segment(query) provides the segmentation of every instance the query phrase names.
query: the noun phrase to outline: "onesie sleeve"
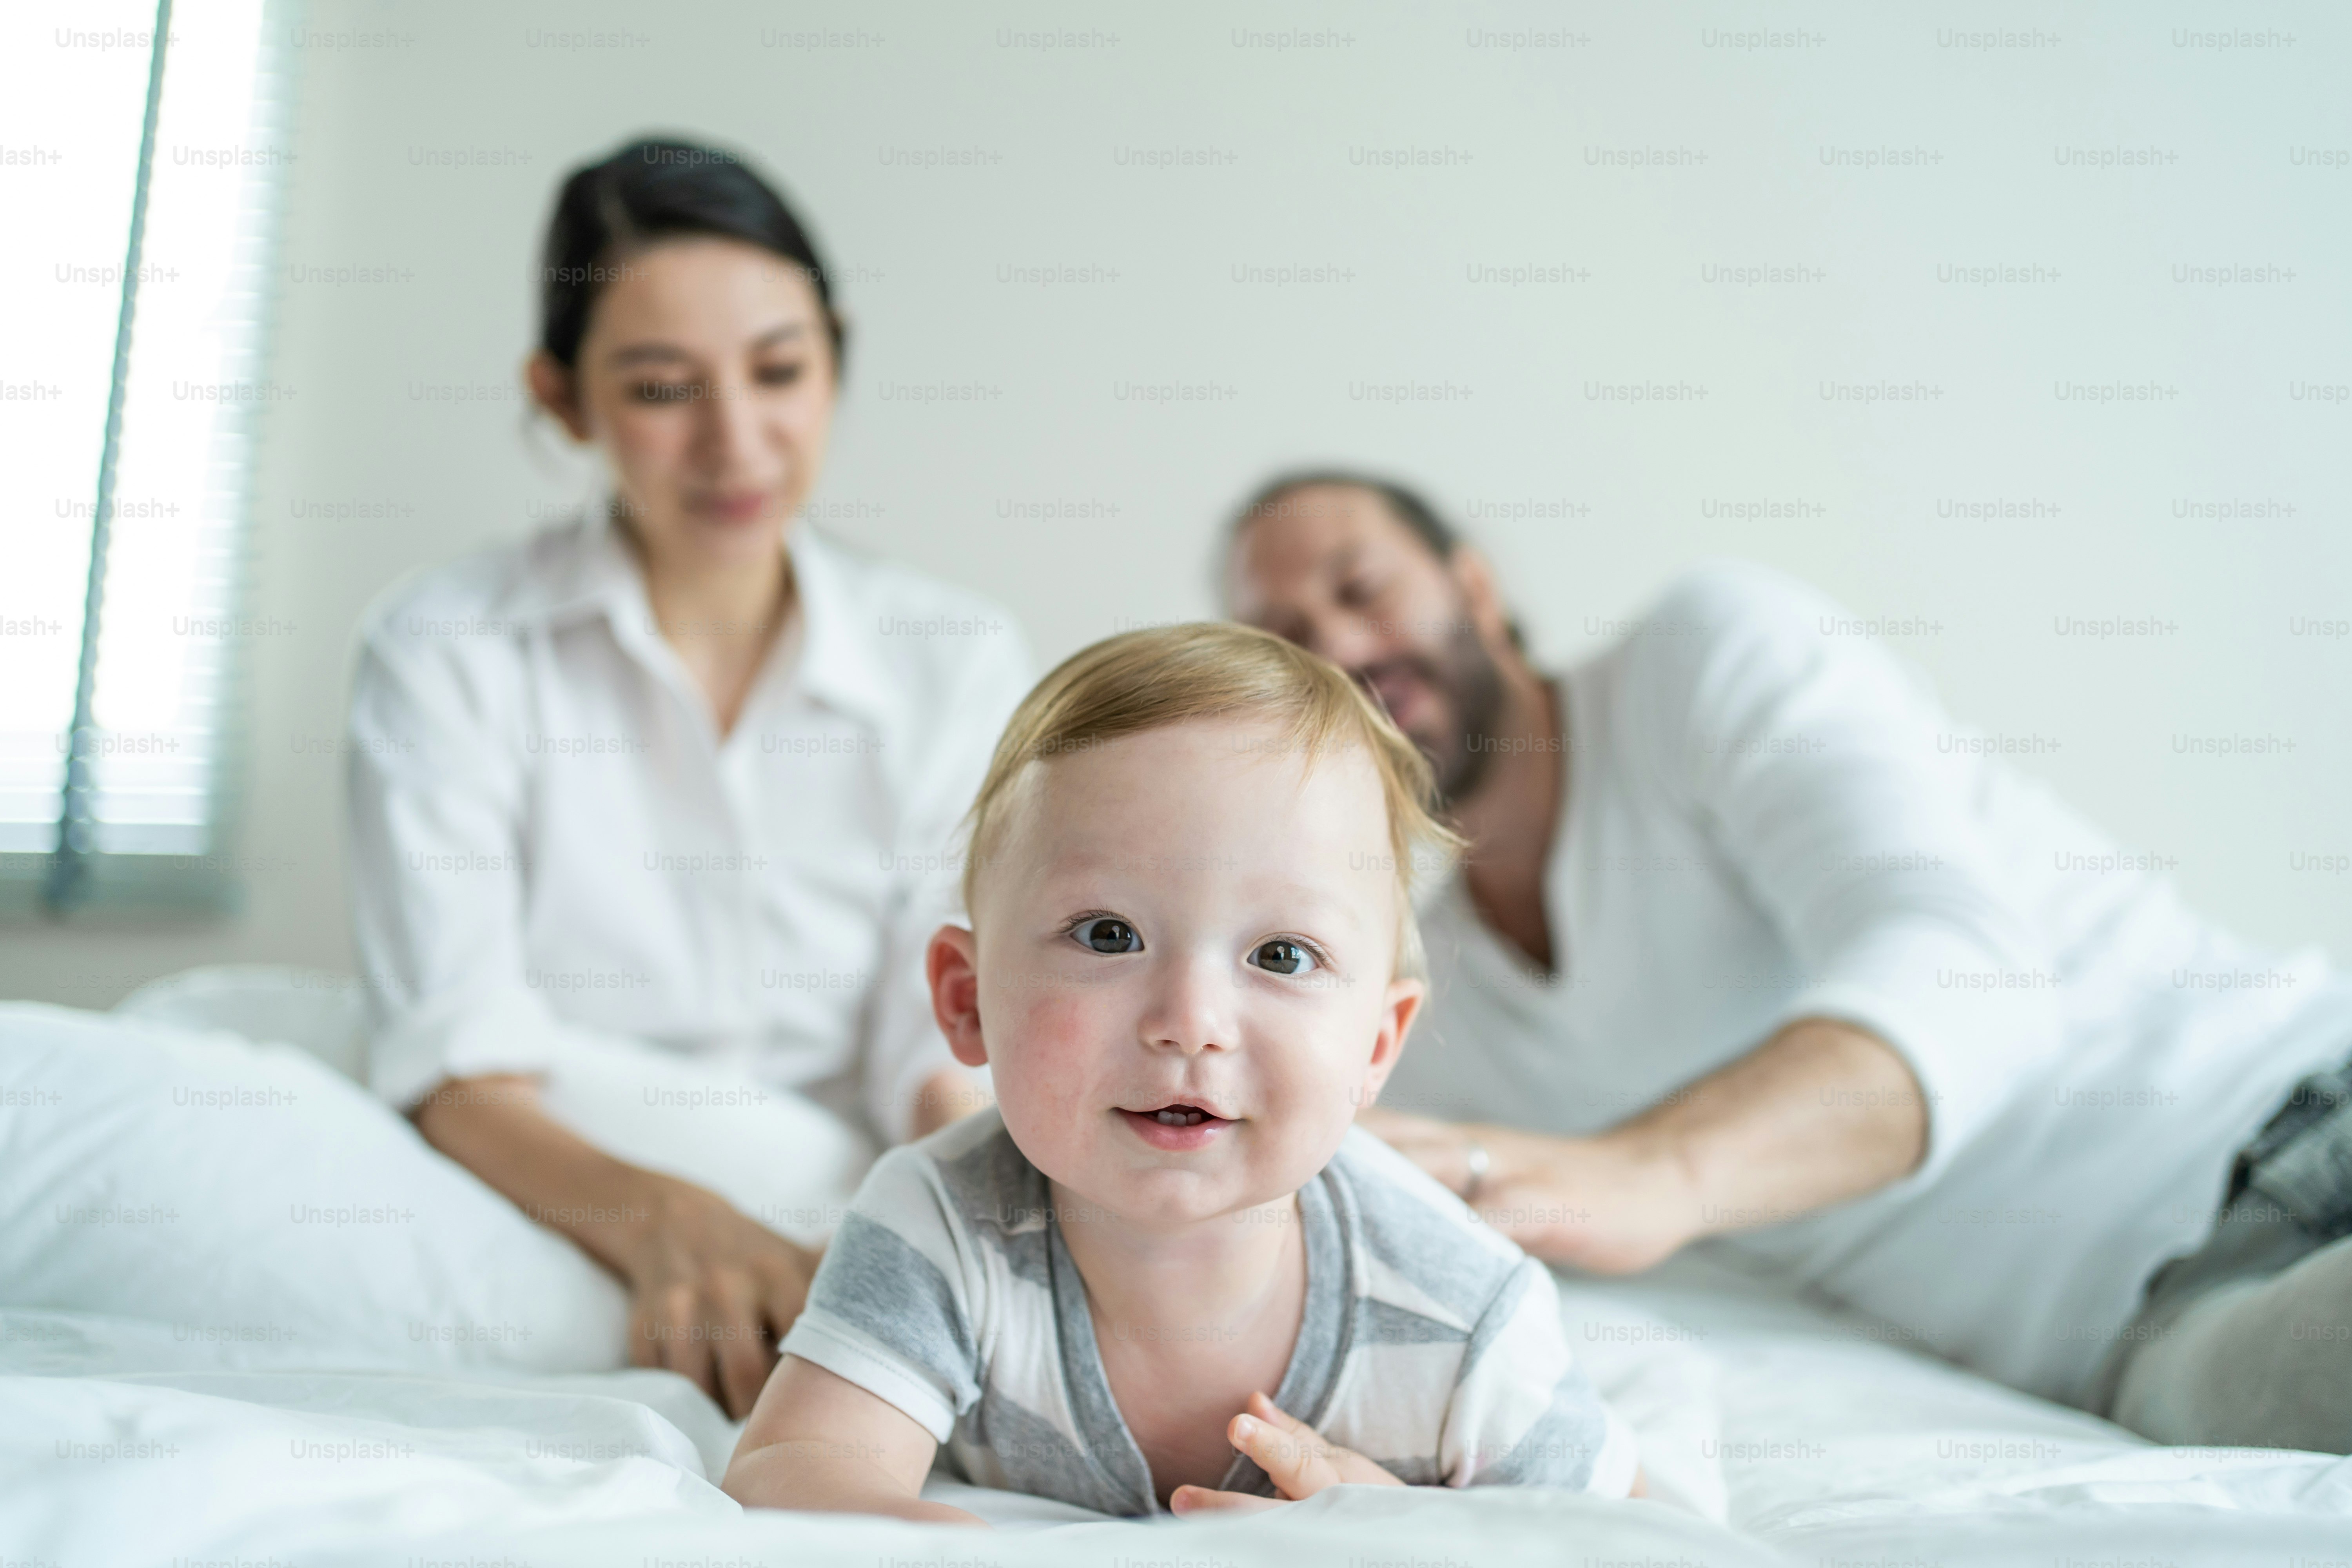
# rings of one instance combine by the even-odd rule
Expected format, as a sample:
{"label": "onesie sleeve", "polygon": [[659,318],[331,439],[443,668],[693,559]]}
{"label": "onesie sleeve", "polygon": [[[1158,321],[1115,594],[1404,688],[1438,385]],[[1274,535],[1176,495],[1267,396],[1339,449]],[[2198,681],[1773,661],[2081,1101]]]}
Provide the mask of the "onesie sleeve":
{"label": "onesie sleeve", "polygon": [[909,1145],[885,1153],[864,1181],[814,1277],[806,1307],[782,1342],[782,1351],[822,1367],[905,1412],[941,1443],[981,1396],[975,1271],[965,1268],[971,1244],[929,1154]]}
{"label": "onesie sleeve", "polygon": [[1548,1272],[1533,1259],[1522,1258],[1473,1328],[1441,1436],[1441,1461],[1446,1482],[1451,1486],[1518,1485],[1575,1489],[1613,1499],[1628,1496],[1639,1463],[1635,1438],[1628,1424],[1603,1401],[1572,1355],[1560,1320],[1556,1287]]}

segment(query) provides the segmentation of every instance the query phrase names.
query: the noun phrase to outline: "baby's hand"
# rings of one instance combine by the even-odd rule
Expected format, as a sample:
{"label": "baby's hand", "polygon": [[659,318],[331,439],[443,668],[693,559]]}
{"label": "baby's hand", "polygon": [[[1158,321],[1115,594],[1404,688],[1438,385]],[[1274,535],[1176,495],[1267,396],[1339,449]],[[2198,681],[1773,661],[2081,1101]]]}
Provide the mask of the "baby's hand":
{"label": "baby's hand", "polygon": [[[1330,1443],[1312,1427],[1282,1411],[1263,1392],[1251,1395],[1246,1411],[1229,1423],[1228,1434],[1233,1445],[1266,1472],[1283,1500],[1299,1500],[1334,1484],[1404,1485],[1400,1479],[1372,1461],[1347,1448]],[[1179,1515],[1208,1511],[1251,1511],[1279,1506],[1274,1500],[1193,1486],[1179,1487],[1171,1497],[1171,1510]]]}

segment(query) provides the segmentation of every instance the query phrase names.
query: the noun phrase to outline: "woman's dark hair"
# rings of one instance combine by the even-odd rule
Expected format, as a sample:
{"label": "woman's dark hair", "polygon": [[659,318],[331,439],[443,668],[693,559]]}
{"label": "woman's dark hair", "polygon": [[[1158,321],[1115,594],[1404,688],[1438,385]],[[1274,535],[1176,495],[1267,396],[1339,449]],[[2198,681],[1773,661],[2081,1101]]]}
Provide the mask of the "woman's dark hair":
{"label": "woman's dark hair", "polygon": [[628,143],[600,161],[577,168],[564,180],[548,226],[541,271],[541,349],[568,370],[574,367],[595,300],[625,258],[664,238],[713,235],[757,246],[801,268],[809,277],[824,313],[837,376],[844,366],[845,331],[834,304],[828,271],[806,229],[777,192],[733,152],[681,141],[645,139]]}

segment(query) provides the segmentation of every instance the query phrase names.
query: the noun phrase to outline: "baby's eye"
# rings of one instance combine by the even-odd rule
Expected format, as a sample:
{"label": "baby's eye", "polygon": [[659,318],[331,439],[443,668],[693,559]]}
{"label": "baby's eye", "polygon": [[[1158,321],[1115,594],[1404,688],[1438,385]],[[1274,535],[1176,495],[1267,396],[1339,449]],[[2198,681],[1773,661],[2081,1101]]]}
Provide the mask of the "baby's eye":
{"label": "baby's eye", "polygon": [[1128,922],[1113,917],[1097,917],[1081,921],[1073,931],[1078,940],[1097,952],[1118,954],[1142,951],[1142,944],[1139,935]]}
{"label": "baby's eye", "polygon": [[1314,955],[1301,944],[1291,941],[1276,939],[1260,944],[1252,953],[1252,961],[1258,966],[1278,974],[1297,975],[1311,972],[1319,966]]}

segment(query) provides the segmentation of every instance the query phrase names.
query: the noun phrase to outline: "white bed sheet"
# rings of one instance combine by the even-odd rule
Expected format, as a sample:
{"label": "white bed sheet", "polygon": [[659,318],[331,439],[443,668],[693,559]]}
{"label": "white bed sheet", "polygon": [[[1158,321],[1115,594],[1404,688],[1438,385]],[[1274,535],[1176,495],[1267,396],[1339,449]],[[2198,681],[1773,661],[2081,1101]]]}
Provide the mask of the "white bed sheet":
{"label": "white bed sheet", "polygon": [[[398,1563],[404,1568],[607,1563],[628,1568],[1200,1568],[1343,1563],[1349,1568],[1486,1568],[1521,1562],[1652,1568],[1792,1561],[1823,1568],[1963,1568],[1978,1563],[2171,1568],[2247,1563],[2352,1568],[2352,1460],[2289,1452],[2157,1448],[2102,1421],[2020,1394],[1914,1352],[1876,1326],[1687,1257],[1638,1281],[1562,1281],[1570,1342],[1639,1434],[1656,1502],[1605,1503],[1561,1493],[1348,1488],[1277,1512],[1223,1521],[1105,1522],[1051,1502],[934,1484],[1004,1529],[993,1538],[863,1520],[742,1511],[716,1487],[736,1432],[693,1386],[664,1373],[488,1373],[436,1356],[388,1371],[402,1313],[389,1299],[341,1315],[365,1346],[306,1335],[255,1343],[192,1336],[188,1302],[155,1301],[159,1320],[0,1308],[0,1568]],[[284,1029],[283,976],[180,976],[146,1026],[233,1026],[251,1036]],[[357,1138],[382,1111],[316,1075],[300,1085],[306,1121]],[[17,1047],[68,1073],[55,1086],[83,1112],[97,1089],[47,1047],[63,1023],[19,1017]],[[378,1276],[347,1268],[336,1277],[345,1301]],[[417,1173],[393,1161],[383,1179],[415,1185]],[[145,1301],[108,1300],[106,1311],[145,1312]],[[262,1074],[261,1058],[222,1072]],[[131,1045],[101,1039],[113,1061]],[[467,1229],[461,1203],[445,1222]]]}
{"label": "white bed sheet", "polygon": [[197,1562],[597,1564],[705,1568],[745,1564],[1210,1568],[1345,1562],[1350,1568],[1463,1568],[1526,1561],[1696,1565],[1782,1562],[1937,1565],[2081,1560],[2173,1567],[2352,1559],[2352,1461],[2299,1453],[2156,1448],[2097,1419],[2026,1397],[1881,1340],[1873,1325],[1782,1297],[1692,1260],[1640,1282],[1567,1283],[1563,1310],[1596,1378],[1633,1420],[1666,1502],[1603,1503],[1569,1495],[1349,1489],[1275,1514],[1225,1521],[1100,1522],[1050,1503],[938,1486],[1005,1527],[996,1537],[952,1535],[881,1521],[742,1512],[714,1486],[734,1436],[719,1412],[681,1379],[651,1372],[499,1377],[335,1370],[322,1347],[194,1342],[167,1324],[61,1312],[0,1311],[0,1563],[92,1565]]}
{"label": "white bed sheet", "polygon": [[2284,1450],[2160,1447],[2092,1415],[2023,1394],[1906,1347],[1884,1324],[1773,1292],[1694,1258],[1638,1281],[1577,1285],[1570,1298],[1631,1300],[1693,1331],[1716,1360],[1724,1441],[1718,1445],[1734,1529],[1802,1563],[1961,1567],[1965,1564],[2077,1562],[2116,1568],[2194,1568],[2205,1564],[2352,1563],[2352,1459]]}

